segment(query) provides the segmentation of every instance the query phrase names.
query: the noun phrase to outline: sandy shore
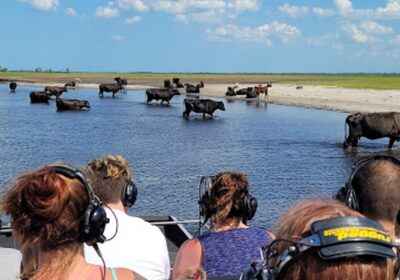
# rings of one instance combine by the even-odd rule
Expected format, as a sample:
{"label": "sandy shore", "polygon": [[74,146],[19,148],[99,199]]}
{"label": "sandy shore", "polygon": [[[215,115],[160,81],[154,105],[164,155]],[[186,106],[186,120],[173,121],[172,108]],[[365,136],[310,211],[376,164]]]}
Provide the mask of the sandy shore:
{"label": "sandy shore", "polygon": [[[303,89],[298,89],[294,86],[285,84],[275,83],[269,88],[268,103],[310,108],[343,112],[372,112],[395,111],[400,111],[400,90],[378,90],[356,89],[348,89],[336,87],[318,86],[303,86]],[[225,93],[228,86],[232,86],[234,83],[230,84],[216,83],[210,83],[205,85],[201,90],[201,95],[217,97],[225,97]],[[144,90],[158,85],[153,83],[139,84],[127,85],[127,90]],[[20,82],[20,84],[28,84],[37,86],[56,85],[62,86],[64,84],[50,83],[24,83]],[[84,83],[79,86],[83,88],[98,88],[98,83]],[[240,84],[241,89],[250,86],[254,86],[254,84]],[[243,97],[233,97],[232,99],[243,99]]]}

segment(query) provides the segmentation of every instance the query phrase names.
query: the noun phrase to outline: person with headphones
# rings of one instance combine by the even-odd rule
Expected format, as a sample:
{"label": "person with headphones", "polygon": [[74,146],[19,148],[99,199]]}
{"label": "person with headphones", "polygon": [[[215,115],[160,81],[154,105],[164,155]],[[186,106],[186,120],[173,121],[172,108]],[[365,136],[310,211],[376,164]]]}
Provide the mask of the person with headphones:
{"label": "person with headphones", "polygon": [[371,279],[378,280],[384,280],[395,279],[394,266],[397,255],[393,249],[395,245],[388,232],[377,222],[366,218],[361,214],[334,200],[325,201],[319,200],[303,200],[298,202],[285,213],[281,217],[277,225],[278,231],[275,239],[265,251],[265,265],[262,279],[266,280],[293,279],[312,280],[316,279],[347,280]]}
{"label": "person with headphones", "polygon": [[11,226],[16,240],[21,247],[30,248],[35,248],[35,257],[37,261],[31,261],[36,266],[28,275],[22,267],[22,274],[21,278],[34,280],[47,279],[84,279],[93,280],[97,279],[108,280],[124,279],[128,280],[137,279],[133,271],[126,269],[108,269],[105,264],[99,265],[91,265],[84,260],[83,247],[84,242],[93,247],[99,254],[98,258],[102,257],[97,244],[106,241],[103,233],[105,226],[108,221],[100,199],[95,196],[88,181],[80,171],[70,165],[62,164],[53,164],[18,176],[9,189],[2,198],[2,207],[6,214],[11,215]]}
{"label": "person with headphones", "polygon": [[184,243],[181,247],[176,258],[173,270],[173,279],[185,279],[194,275],[199,268],[205,270],[206,274],[211,277],[232,276],[239,276],[242,271],[251,263],[259,260],[261,256],[260,251],[262,247],[268,245],[273,239],[273,235],[264,229],[247,226],[247,221],[253,218],[255,214],[257,206],[257,200],[249,192],[249,186],[247,176],[241,173],[229,172],[224,172],[212,177],[210,189],[202,195],[199,201],[201,214],[204,218],[204,223],[210,218],[214,229],[209,233],[201,235]]}
{"label": "person with headphones", "polygon": [[[132,170],[128,163],[122,156],[107,155],[93,160],[85,167],[85,172],[91,183],[94,191],[109,209],[106,208],[107,216],[110,220],[105,229],[105,236],[108,238],[115,237],[108,242],[99,245],[107,264],[111,267],[123,267],[131,269],[149,280],[164,280],[169,279],[170,271],[170,265],[168,251],[165,238],[158,227],[154,226],[140,218],[128,215],[127,212],[135,203],[137,195],[137,189],[132,180]],[[99,264],[99,260],[96,256],[95,251],[90,246],[85,246],[85,258],[90,263]]]}
{"label": "person with headphones", "polygon": [[344,203],[352,209],[361,213],[371,219],[378,221],[393,237],[396,236],[395,227],[400,223],[397,221],[400,211],[400,162],[396,157],[385,155],[375,155],[371,156],[362,157],[355,162],[348,180],[345,186],[340,189],[337,193],[336,198]]}

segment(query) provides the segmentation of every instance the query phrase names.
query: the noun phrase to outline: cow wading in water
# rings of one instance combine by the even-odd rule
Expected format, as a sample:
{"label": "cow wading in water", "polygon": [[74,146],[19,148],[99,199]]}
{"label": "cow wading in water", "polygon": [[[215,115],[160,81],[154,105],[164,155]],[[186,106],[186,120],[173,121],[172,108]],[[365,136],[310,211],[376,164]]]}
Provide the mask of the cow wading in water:
{"label": "cow wading in water", "polygon": [[201,82],[195,86],[191,84],[186,83],[185,85],[186,87],[186,93],[200,93],[200,88],[204,88],[204,84],[203,81],[199,81]]}
{"label": "cow wading in water", "polygon": [[176,95],[180,95],[180,92],[176,89],[170,87],[168,88],[151,88],[146,90],[146,103],[148,104],[153,100],[157,100],[155,101],[161,100],[162,105],[164,101],[168,103],[169,105],[169,101]]}
{"label": "cow wading in water", "polygon": [[43,91],[33,91],[30,93],[30,97],[31,103],[49,103],[50,95],[50,94]]}
{"label": "cow wading in water", "polygon": [[67,92],[68,91],[66,86],[62,87],[54,86],[48,86],[44,88],[44,92],[50,94],[50,98],[53,95],[57,97],[61,96],[63,92]]}
{"label": "cow wading in water", "polygon": [[189,99],[187,98],[184,100],[185,110],[183,113],[183,117],[187,118],[188,120],[190,112],[192,111],[196,113],[202,113],[204,119],[206,114],[211,115],[209,116],[213,117],[213,113],[218,109],[225,111],[225,107],[223,102],[221,101],[214,101],[210,99]]}
{"label": "cow wading in water", "polygon": [[87,100],[69,99],[62,99],[59,97],[57,97],[56,102],[56,106],[58,111],[62,111],[71,110],[75,111],[82,110],[90,110],[90,105],[88,101]]}
{"label": "cow wading in water", "polygon": [[9,85],[10,91],[11,93],[15,93],[17,87],[17,83],[15,81],[11,81]]}
{"label": "cow wading in water", "polygon": [[[400,140],[400,113],[396,112],[385,112],[383,113],[358,113],[350,115],[346,118],[345,123],[345,140],[343,144],[343,148],[352,147],[357,147],[359,139],[362,137],[365,137],[369,139],[376,139],[386,137],[390,138],[389,145],[389,149],[393,147],[393,145],[396,140]],[[347,138],[347,133],[346,124],[349,128],[349,134]]]}
{"label": "cow wading in water", "polygon": [[102,98],[104,97],[104,92],[112,92],[112,96],[114,99],[116,93],[120,90],[123,90],[124,88],[123,79],[119,78],[121,77],[115,77],[116,83],[104,84],[100,84],[99,87],[99,97]]}

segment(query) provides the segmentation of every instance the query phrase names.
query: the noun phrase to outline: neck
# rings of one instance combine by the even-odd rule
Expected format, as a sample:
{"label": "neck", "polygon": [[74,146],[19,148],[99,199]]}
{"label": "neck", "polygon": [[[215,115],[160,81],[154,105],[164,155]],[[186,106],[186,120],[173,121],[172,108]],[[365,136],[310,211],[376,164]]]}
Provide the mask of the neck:
{"label": "neck", "polygon": [[393,222],[383,220],[379,220],[379,222],[383,227],[390,235],[392,239],[397,237],[394,235],[396,234],[395,229],[395,224],[391,223]]}
{"label": "neck", "polygon": [[116,202],[118,203],[107,203],[107,206],[113,209],[122,210],[120,211],[127,212],[127,207],[126,209],[121,201]]}
{"label": "neck", "polygon": [[228,230],[236,228],[247,228],[247,227],[240,218],[229,218],[219,223],[217,223],[214,225],[214,229],[216,232]]}

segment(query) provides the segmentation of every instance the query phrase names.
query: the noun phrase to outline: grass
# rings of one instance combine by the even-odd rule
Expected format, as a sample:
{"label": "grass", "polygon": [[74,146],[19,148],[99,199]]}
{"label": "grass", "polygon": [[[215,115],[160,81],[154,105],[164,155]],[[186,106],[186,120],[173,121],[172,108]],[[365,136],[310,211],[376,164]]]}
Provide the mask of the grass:
{"label": "grass", "polygon": [[159,80],[170,79],[176,76],[183,81],[187,80],[198,81],[202,80],[212,82],[234,83],[237,81],[244,83],[264,83],[268,82],[277,83],[284,83],[296,85],[310,85],[335,86],[348,88],[363,89],[396,90],[400,90],[400,75],[392,74],[260,74],[224,74],[202,73],[120,73],[113,72],[107,73],[97,73],[73,72],[69,73],[59,72],[52,73],[42,72],[16,72],[10,71],[8,72],[0,72],[0,80],[13,80],[11,79],[30,81],[51,79],[54,80],[60,79],[67,80],[72,80],[77,77],[83,80],[88,79],[112,79],[117,76],[121,76],[130,80]]}

